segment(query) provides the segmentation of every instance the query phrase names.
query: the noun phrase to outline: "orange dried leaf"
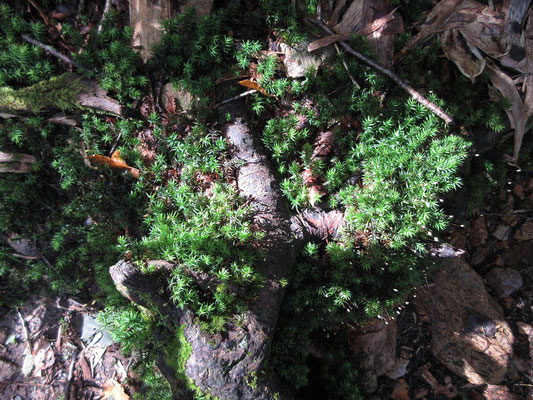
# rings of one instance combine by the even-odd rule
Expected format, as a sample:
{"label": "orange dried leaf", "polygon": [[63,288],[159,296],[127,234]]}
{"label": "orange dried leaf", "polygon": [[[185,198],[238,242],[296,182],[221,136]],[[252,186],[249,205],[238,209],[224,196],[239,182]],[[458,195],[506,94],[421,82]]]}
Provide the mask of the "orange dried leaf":
{"label": "orange dried leaf", "polygon": [[117,381],[113,380],[108,380],[104,386],[104,390],[102,394],[103,396],[103,400],[129,400],[130,398],[125,392],[123,388]]}
{"label": "orange dried leaf", "polygon": [[257,82],[247,79],[245,80],[239,81],[238,84],[245,87],[256,90],[264,95],[269,96],[270,96],[266,91],[265,89],[260,86]]}
{"label": "orange dried leaf", "polygon": [[119,151],[115,151],[111,158],[106,156],[98,155],[92,155],[87,158],[92,162],[99,165],[107,165],[111,168],[121,170],[121,171],[128,170],[133,177],[137,178],[141,175],[139,170],[128,165],[121,157]]}

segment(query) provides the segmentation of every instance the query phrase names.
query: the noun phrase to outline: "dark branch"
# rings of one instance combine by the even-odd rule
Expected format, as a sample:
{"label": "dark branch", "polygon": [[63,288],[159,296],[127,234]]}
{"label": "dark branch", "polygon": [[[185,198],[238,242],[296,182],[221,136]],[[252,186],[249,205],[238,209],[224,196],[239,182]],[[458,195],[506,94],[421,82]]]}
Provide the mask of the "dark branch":
{"label": "dark branch", "polygon": [[[426,107],[439,117],[444,120],[446,124],[451,124],[454,122],[451,116],[449,115],[439,107],[423,96],[411,86],[393,72],[375,61],[354,50],[344,41],[340,41],[341,46],[345,49],[345,51],[352,55],[361,61],[370,66],[391,79],[414,98],[418,102]],[[330,35],[336,34],[321,20],[310,20],[308,21],[318,26]]]}

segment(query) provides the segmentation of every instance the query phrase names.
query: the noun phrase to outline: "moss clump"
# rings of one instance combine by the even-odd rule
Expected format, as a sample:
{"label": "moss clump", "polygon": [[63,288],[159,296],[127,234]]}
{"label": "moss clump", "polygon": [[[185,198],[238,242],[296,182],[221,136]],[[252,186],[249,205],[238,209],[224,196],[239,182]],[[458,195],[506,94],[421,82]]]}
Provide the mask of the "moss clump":
{"label": "moss clump", "polygon": [[12,113],[23,112],[27,112],[38,113],[45,110],[52,109],[60,109],[64,111],[71,111],[81,108],[77,100],[77,96],[86,88],[82,83],[79,77],[72,74],[66,73],[38,83],[29,87],[18,89],[19,90],[8,87],[0,87],[0,108]]}

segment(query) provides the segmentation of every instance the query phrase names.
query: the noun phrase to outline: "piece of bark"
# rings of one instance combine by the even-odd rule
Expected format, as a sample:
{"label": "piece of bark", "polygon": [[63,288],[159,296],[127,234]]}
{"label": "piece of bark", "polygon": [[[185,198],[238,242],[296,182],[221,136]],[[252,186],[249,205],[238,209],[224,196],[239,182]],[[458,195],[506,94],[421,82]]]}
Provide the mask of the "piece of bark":
{"label": "piece of bark", "polygon": [[208,15],[211,11],[214,0],[186,0],[180,3],[178,10],[173,0],[130,0],[130,25],[133,30],[133,46],[140,49],[141,56],[144,62],[148,61],[152,56],[152,52],[151,48],[152,44],[159,42],[163,32],[161,21],[175,17],[178,12],[183,12],[192,7],[195,11],[197,17]]}
{"label": "piece of bark", "polygon": [[501,94],[501,96],[508,99],[511,103],[511,107],[505,111],[510,121],[511,126],[514,130],[514,145],[512,161],[515,162],[517,161],[522,142],[522,140],[526,130],[527,116],[526,108],[515,85],[510,77],[493,64],[489,63],[487,65],[487,70],[489,74],[489,78],[495,87]]}
{"label": "piece of bark", "polygon": [[413,37],[394,58],[394,62],[398,61],[402,58],[413,48],[429,39],[435,34],[440,31],[451,15],[455,13],[458,7],[465,0],[441,0],[428,15],[418,34]]}
{"label": "piece of bark", "polygon": [[151,45],[160,41],[162,30],[161,21],[172,17],[172,2],[169,0],[130,0],[130,25],[133,30],[133,46],[139,48],[143,61],[146,61],[152,57]]}
{"label": "piece of bark", "polygon": [[19,153],[12,153],[0,152],[0,173],[29,173],[32,171],[33,165],[37,162],[36,158],[30,155]]}
{"label": "piece of bark", "polygon": [[360,22],[363,17],[364,11],[364,0],[354,0],[348,8],[343,16],[341,20],[333,29],[336,33],[341,34],[349,34],[353,33],[356,29]]}

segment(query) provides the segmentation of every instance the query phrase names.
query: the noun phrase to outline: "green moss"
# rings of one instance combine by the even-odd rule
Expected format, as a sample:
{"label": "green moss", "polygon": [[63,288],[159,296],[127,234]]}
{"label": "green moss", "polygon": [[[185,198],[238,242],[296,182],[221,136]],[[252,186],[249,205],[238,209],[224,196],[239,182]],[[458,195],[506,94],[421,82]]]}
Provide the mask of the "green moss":
{"label": "green moss", "polygon": [[65,111],[72,111],[81,107],[77,101],[77,97],[85,87],[76,76],[72,74],[68,73],[53,77],[48,80],[40,82],[32,86],[16,90],[9,87],[0,87],[0,107],[11,112],[30,111],[34,113],[53,108],[58,108]]}
{"label": "green moss", "polygon": [[176,330],[172,341],[169,342],[164,348],[166,357],[165,358],[166,363],[175,371],[176,376],[182,383],[184,387],[193,393],[196,400],[220,400],[219,398],[203,391],[195,385],[195,382],[187,375],[186,370],[187,362],[192,354],[193,349],[184,334],[185,325],[181,325]]}

